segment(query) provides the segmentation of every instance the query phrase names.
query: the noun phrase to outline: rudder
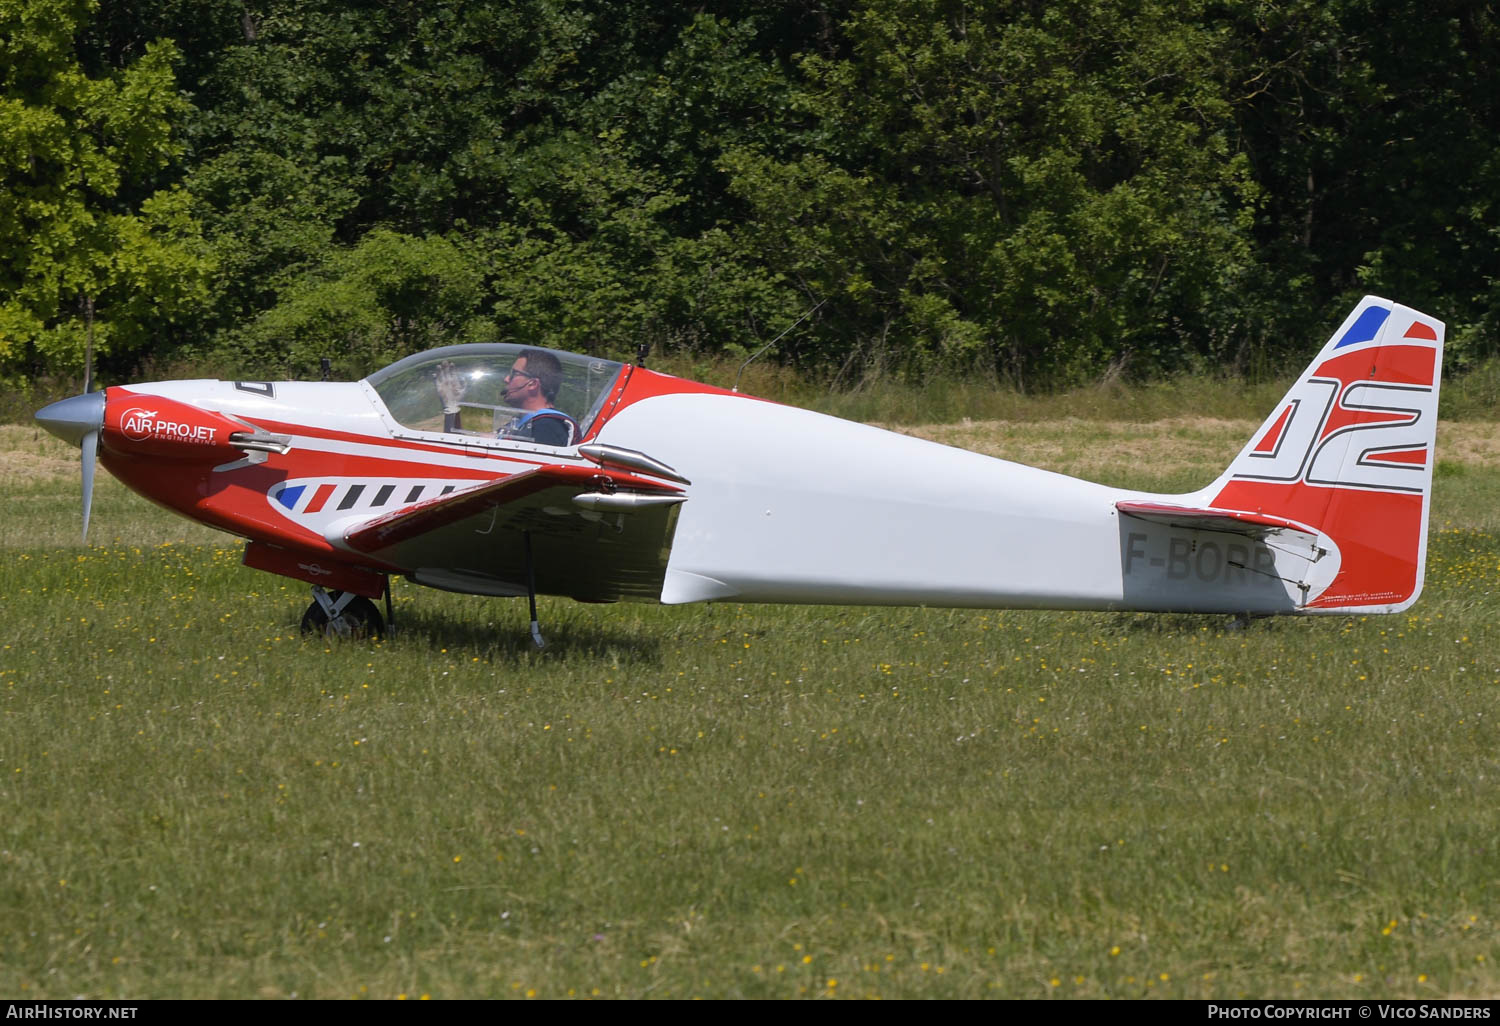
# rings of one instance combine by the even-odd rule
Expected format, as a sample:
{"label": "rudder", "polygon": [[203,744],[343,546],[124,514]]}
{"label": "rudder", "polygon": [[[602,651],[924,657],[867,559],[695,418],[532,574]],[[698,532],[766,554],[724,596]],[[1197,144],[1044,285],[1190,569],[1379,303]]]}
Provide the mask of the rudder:
{"label": "rudder", "polygon": [[1424,574],[1444,327],[1443,322],[1385,299],[1367,296],[1359,303],[1217,482],[1198,495],[1211,507],[1284,517],[1322,533],[1337,546],[1341,562],[1334,578],[1303,606],[1309,611],[1393,612],[1408,608],[1420,594]]}

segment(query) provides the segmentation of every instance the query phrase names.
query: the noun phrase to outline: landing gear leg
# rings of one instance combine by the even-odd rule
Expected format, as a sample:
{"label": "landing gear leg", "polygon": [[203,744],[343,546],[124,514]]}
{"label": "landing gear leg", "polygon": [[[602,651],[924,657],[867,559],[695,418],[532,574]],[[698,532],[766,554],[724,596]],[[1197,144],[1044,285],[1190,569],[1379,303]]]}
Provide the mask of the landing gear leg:
{"label": "landing gear leg", "polygon": [[540,633],[536,602],[536,590],[530,532],[523,532],[523,547],[528,590],[528,594],[530,617],[530,636],[537,649],[544,649],[545,643]]}
{"label": "landing gear leg", "polygon": [[347,592],[329,591],[315,584],[312,588],[314,601],[305,612],[300,626],[304,633],[317,633],[329,638],[378,638],[384,635],[384,624],[377,608],[369,599]]}

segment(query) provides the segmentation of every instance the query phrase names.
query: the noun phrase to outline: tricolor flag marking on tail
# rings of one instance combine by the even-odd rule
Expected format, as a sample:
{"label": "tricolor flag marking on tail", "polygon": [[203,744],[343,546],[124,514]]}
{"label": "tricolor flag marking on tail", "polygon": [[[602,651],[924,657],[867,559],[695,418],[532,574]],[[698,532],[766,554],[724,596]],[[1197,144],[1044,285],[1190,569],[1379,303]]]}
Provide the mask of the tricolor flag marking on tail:
{"label": "tricolor flag marking on tail", "polygon": [[1347,328],[1332,348],[1337,349],[1374,340],[1390,314],[1390,308],[1382,306],[1366,306],[1359,314],[1357,320]]}

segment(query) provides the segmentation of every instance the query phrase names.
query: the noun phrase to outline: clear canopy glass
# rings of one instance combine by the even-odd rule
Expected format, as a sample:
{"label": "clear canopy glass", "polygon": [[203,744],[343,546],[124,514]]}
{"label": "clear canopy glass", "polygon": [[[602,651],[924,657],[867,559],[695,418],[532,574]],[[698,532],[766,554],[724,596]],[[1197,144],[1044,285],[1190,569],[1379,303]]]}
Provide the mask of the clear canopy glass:
{"label": "clear canopy glass", "polygon": [[[550,406],[567,414],[579,425],[575,440],[586,436],[625,366],[621,363],[554,350],[503,343],[450,346],[413,355],[369,375],[365,380],[378,393],[393,420],[405,427],[422,432],[450,432],[493,437],[524,412],[505,403],[505,378],[519,357],[540,353],[555,357],[562,371]],[[439,391],[440,368],[445,377],[458,379],[460,420],[444,416],[444,400]],[[548,360],[532,355],[527,360],[528,370],[536,370]]]}

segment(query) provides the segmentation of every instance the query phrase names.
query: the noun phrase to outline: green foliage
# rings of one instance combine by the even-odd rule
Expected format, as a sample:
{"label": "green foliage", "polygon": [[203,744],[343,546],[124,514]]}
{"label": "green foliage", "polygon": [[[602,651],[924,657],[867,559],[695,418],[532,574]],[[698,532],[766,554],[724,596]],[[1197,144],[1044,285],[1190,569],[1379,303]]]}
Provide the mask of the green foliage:
{"label": "green foliage", "polygon": [[6,0],[0,7],[0,237],[7,241],[0,265],[0,375],[11,376],[40,363],[57,370],[80,370],[90,326],[99,352],[120,361],[139,355],[171,325],[190,315],[207,303],[206,276],[212,261],[184,193],[171,187],[156,188],[157,176],[181,151],[172,128],[190,109],[174,84],[172,69],[177,50],[168,40],[150,44],[136,62],[103,77],[88,77],[73,52],[72,37],[92,4],[65,0]]}
{"label": "green foliage", "polygon": [[1233,113],[1264,200],[1256,221],[1253,282],[1237,330],[1246,355],[1287,348],[1289,336],[1310,321],[1336,324],[1358,296],[1373,291],[1435,314],[1449,322],[1449,366],[1463,366],[1500,350],[1500,282],[1494,258],[1500,222],[1500,148],[1495,131],[1500,95],[1500,19],[1485,5],[1385,6],[1362,0],[1297,0],[1288,4],[1248,0],[1226,7],[1223,22],[1237,45],[1227,53],[1238,94]]}
{"label": "green foliage", "polygon": [[[1500,90],[1500,21],[1483,4],[1387,10],[1365,1],[1080,0],[1070,3],[845,0],[819,5],[728,2],[703,10],[563,0],[351,7],[340,0],[270,0],[251,10],[229,0],[140,0],[101,8],[82,0],[5,0],[0,7],[0,374],[77,369],[83,309],[93,298],[97,333],[115,369],[211,353],[226,366],[334,351],[351,366],[406,347],[485,332],[621,357],[644,341],[699,358],[745,356],[822,301],[770,358],[841,386],[880,376],[970,375],[1030,390],[1185,372],[1274,376],[1293,367],[1363,292],[1385,294],[1448,320],[1451,367],[1481,364],[1499,345],[1500,144],[1493,129]],[[415,318],[361,305],[393,264],[359,278],[349,256],[379,233],[453,248],[439,309]]]}
{"label": "green foliage", "polygon": [[321,357],[330,357],[339,376],[353,378],[409,353],[448,344],[486,340],[486,327],[471,316],[480,301],[481,272],[458,246],[441,237],[416,238],[381,229],[366,235],[355,247],[333,251],[321,265],[288,286],[279,303],[240,333],[238,349],[249,366],[258,366],[262,374],[289,372],[289,376],[306,375],[316,368]]}
{"label": "green foliage", "polygon": [[990,17],[938,0],[921,4],[869,2],[846,23],[853,58],[807,57],[797,104],[815,123],[805,134],[807,154],[788,162],[741,150],[725,159],[738,191],[754,212],[745,234],[818,295],[832,297],[844,342],[828,355],[841,360],[852,346],[873,346],[866,358],[914,369],[988,362],[1016,380],[1068,381],[1135,360],[1153,372],[1183,365],[1173,323],[1193,324],[1222,294],[1248,253],[1249,202],[1255,194],[1245,162],[1231,155],[1225,125],[1230,103],[1214,72],[1224,40],[1202,25],[1202,10],[1193,6],[1100,2],[1040,9],[1011,4]]}
{"label": "green foliage", "polygon": [[[758,104],[769,66],[746,55],[748,30],[707,18],[622,17],[616,8],[560,7],[383,10],[354,17],[340,4],[274,9],[256,24],[256,39],[229,47],[207,86],[220,100],[199,119],[195,133],[207,158],[188,178],[220,257],[219,349],[229,358],[243,344],[265,357],[279,332],[295,347],[386,352],[417,341],[388,338],[383,316],[310,316],[309,304],[326,307],[342,252],[369,233],[393,228],[411,236],[448,238],[483,275],[483,293],[462,316],[447,307],[433,319],[451,326],[489,317],[501,334],[562,347],[629,354],[642,342],[717,346],[791,321],[764,270],[731,246],[698,169],[710,168],[726,103]],[[660,74],[644,70],[658,48],[669,49]],[[681,52],[669,47],[680,30]]]}
{"label": "green foliage", "polygon": [[281,292],[292,287],[333,252],[336,222],[357,202],[357,190],[342,175],[345,164],[333,156],[306,167],[273,151],[253,148],[228,152],[203,162],[188,177],[186,186],[197,202],[198,211],[218,261],[214,284],[217,317],[229,327],[251,320],[272,306]]}

